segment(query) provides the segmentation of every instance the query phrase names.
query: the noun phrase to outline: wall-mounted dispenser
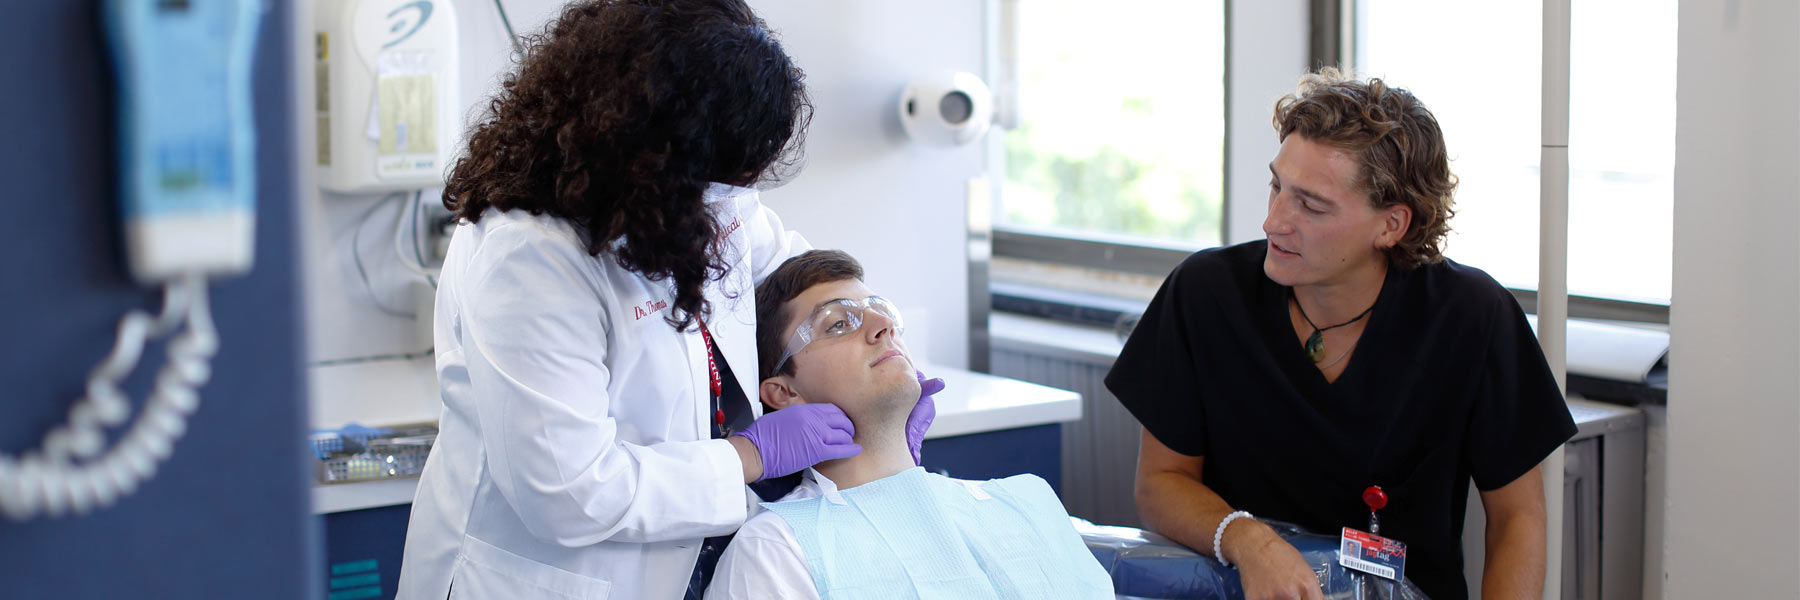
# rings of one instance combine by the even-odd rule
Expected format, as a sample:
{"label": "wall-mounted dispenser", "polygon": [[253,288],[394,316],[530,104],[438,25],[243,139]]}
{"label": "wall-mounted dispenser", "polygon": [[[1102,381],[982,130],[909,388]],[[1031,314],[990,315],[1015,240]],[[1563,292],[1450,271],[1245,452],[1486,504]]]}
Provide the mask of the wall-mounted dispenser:
{"label": "wall-mounted dispenser", "polygon": [[932,146],[958,146],[970,143],[984,135],[994,122],[994,97],[986,84],[977,76],[964,72],[938,72],[915,79],[908,84],[900,97],[898,108],[902,127],[912,139]]}
{"label": "wall-mounted dispenser", "polygon": [[316,98],[319,186],[340,193],[365,193],[441,186],[461,135],[461,103],[458,96],[459,63],[456,13],[449,0],[320,0],[315,23]]}

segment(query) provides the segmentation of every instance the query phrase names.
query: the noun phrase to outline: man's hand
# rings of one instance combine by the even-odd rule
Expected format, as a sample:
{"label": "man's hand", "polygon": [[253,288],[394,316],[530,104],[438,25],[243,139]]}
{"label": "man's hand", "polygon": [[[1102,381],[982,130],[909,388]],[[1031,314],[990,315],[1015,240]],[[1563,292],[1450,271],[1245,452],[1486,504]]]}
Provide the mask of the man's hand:
{"label": "man's hand", "polygon": [[1230,524],[1227,529],[1224,551],[1238,568],[1245,600],[1324,600],[1316,574],[1293,546],[1282,539],[1264,524],[1241,519]]}
{"label": "man's hand", "polygon": [[1228,558],[1238,569],[1238,584],[1243,584],[1245,600],[1325,600],[1325,593],[1319,592],[1319,578],[1292,543],[1285,541],[1265,524],[1247,519],[1239,519],[1226,526],[1226,536],[1220,545]]}
{"label": "man's hand", "polygon": [[[1204,554],[1210,554],[1214,548],[1213,537],[1219,523],[1235,511],[1218,494],[1203,484],[1204,457],[1182,455],[1169,448],[1144,429],[1140,436],[1140,448],[1134,496],[1143,520],[1150,528]],[[1295,548],[1277,535],[1269,526],[1253,519],[1238,518],[1228,523],[1219,542],[1220,559],[1238,567],[1241,585],[1247,599],[1324,600],[1317,577]]]}

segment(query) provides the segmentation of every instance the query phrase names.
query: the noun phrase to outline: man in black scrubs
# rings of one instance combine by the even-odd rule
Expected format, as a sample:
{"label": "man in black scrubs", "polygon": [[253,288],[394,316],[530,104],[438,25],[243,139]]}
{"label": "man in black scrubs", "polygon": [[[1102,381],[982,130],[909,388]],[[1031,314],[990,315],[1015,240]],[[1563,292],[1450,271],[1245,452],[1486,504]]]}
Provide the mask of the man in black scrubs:
{"label": "man in black scrubs", "polygon": [[1370,525],[1363,490],[1379,485],[1387,494],[1380,534],[1407,543],[1405,575],[1434,599],[1467,598],[1460,544],[1469,480],[1474,479],[1487,519],[1484,598],[1539,598],[1544,578],[1546,519],[1540,461],[1575,433],[1573,421],[1523,313],[1508,292],[1482,271],[1447,260],[1441,254],[1455,186],[1441,132],[1432,114],[1410,93],[1375,80],[1355,81],[1329,69],[1302,78],[1298,91],[1277,101],[1275,123],[1283,144],[1272,164],[1265,240],[1195,253],[1172,272],[1140,321],[1105,383],[1143,425],[1135,494],[1140,513],[1152,529],[1238,568],[1247,598],[1320,598],[1317,581],[1298,553],[1256,518],[1287,521],[1326,534]]}

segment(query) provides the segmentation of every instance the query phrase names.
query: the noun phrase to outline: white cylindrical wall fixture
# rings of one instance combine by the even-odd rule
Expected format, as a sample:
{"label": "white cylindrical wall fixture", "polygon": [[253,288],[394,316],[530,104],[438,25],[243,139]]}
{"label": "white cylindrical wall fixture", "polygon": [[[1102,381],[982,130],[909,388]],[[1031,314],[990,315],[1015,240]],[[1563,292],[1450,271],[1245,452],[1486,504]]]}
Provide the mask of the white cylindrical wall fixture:
{"label": "white cylindrical wall fixture", "polygon": [[912,139],[931,146],[958,146],[970,143],[984,135],[994,120],[994,98],[987,85],[977,76],[964,72],[946,71],[919,77],[910,82],[902,93],[897,107],[903,128]]}

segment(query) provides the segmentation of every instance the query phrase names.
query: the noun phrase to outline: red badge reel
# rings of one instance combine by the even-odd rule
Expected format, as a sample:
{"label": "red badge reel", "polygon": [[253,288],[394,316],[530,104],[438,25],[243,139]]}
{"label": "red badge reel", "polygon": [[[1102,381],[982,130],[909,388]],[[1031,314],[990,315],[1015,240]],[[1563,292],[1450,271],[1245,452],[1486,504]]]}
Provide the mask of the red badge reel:
{"label": "red badge reel", "polygon": [[1362,496],[1363,501],[1370,508],[1369,533],[1380,534],[1379,519],[1376,512],[1385,507],[1388,500],[1386,493],[1378,486],[1371,486],[1363,491]]}

